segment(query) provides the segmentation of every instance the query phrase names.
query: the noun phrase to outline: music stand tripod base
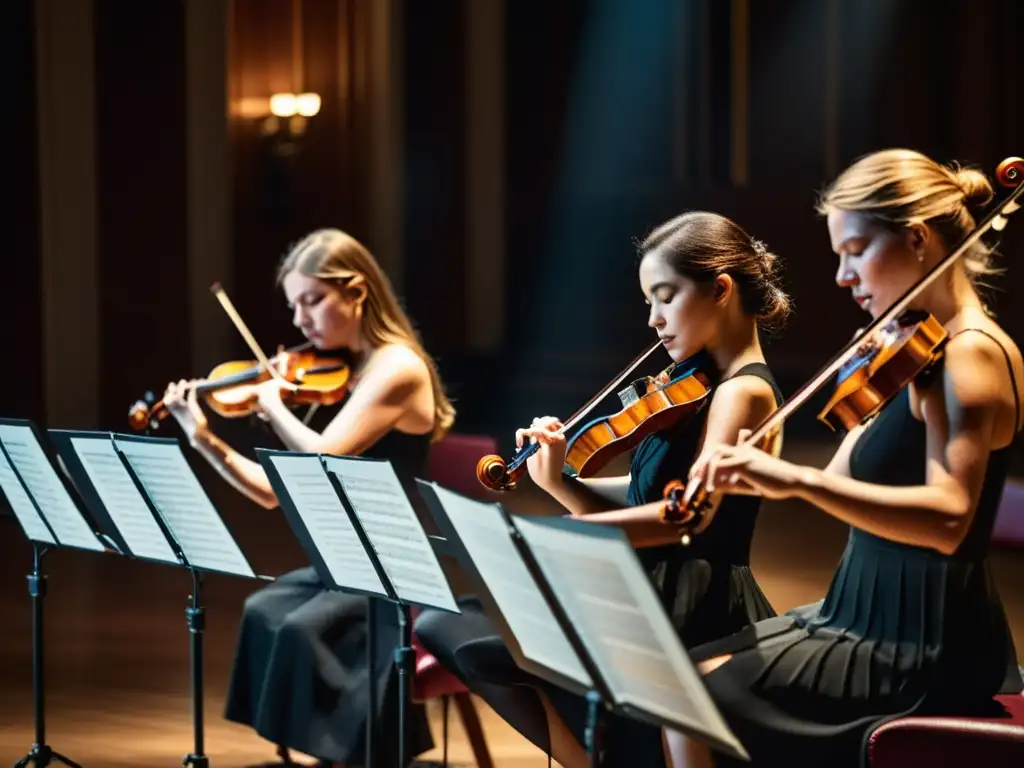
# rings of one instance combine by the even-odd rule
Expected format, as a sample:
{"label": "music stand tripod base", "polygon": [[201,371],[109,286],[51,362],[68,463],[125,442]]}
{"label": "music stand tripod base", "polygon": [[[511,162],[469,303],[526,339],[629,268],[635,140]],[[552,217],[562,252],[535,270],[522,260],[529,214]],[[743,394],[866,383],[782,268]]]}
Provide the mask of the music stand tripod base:
{"label": "music stand tripod base", "polygon": [[42,557],[46,552],[46,548],[33,542],[33,570],[27,577],[29,592],[32,602],[33,689],[34,687],[35,742],[29,752],[21,759],[14,764],[13,768],[42,768],[55,762],[74,768],[83,767],[48,746],[45,741],[45,730],[43,646],[43,603],[46,593],[46,576],[40,573]]}

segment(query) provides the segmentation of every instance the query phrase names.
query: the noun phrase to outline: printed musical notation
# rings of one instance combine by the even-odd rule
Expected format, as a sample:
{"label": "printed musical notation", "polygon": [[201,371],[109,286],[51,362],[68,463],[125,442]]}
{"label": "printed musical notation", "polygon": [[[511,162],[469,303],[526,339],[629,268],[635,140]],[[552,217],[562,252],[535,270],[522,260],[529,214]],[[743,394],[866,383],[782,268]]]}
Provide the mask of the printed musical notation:
{"label": "printed musical notation", "polygon": [[339,586],[357,589],[383,596],[387,594],[369,557],[318,456],[302,455],[270,454],[268,458],[284,485],[295,509],[331,575]]}
{"label": "printed musical notation", "polygon": [[459,612],[456,602],[428,538],[390,462],[340,457],[324,457],[325,467],[335,474],[351,506],[399,598],[412,603],[436,607]]}
{"label": "printed musical notation", "polygon": [[70,443],[92,485],[129,550],[133,556],[175,564],[180,563],[147,505],[124,466],[110,438],[106,437],[71,437]]}
{"label": "printed musical notation", "polygon": [[513,542],[508,524],[497,505],[467,498],[434,484],[433,489],[455,531],[517,640],[524,656],[532,661],[586,686],[592,686],[591,679],[561,628]]}
{"label": "printed musical notation", "polygon": [[254,578],[255,574],[200,484],[176,442],[154,442],[120,438],[116,441],[117,447],[124,455],[181,548],[189,564],[196,568]]}
{"label": "printed musical notation", "polygon": [[56,541],[50,532],[9,461],[5,452],[0,450],[0,488],[3,492],[15,516],[28,538],[32,541],[48,544],[56,544]]}
{"label": "printed musical notation", "polygon": [[621,531],[576,522],[573,529],[565,521],[515,516],[513,520],[536,559],[547,580],[608,685],[617,704],[631,706],[687,728],[713,735],[724,743],[739,745],[715,706],[680,641],[631,545]]}
{"label": "printed musical notation", "polygon": [[28,492],[35,501],[41,514],[45,516],[59,544],[100,552],[105,549],[69,495],[31,428],[27,426],[3,424],[0,428],[0,438],[13,466],[21,477]]}

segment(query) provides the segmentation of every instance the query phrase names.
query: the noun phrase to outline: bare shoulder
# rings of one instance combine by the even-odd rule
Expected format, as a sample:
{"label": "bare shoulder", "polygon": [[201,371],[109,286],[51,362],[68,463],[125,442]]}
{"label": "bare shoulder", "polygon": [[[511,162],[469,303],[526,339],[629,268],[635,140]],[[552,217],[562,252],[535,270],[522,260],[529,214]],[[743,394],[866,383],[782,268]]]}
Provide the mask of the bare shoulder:
{"label": "bare shoulder", "polygon": [[407,385],[425,381],[429,381],[429,372],[425,360],[410,347],[396,342],[382,346],[374,353],[371,365],[374,378],[390,380]]}
{"label": "bare shoulder", "polygon": [[712,398],[711,409],[717,412],[730,415],[742,422],[759,421],[765,418],[775,410],[777,405],[774,390],[766,380],[758,376],[745,374],[727,379],[716,388]]}
{"label": "bare shoulder", "polygon": [[774,408],[776,404],[775,392],[770,384],[764,378],[750,374],[746,374],[729,378],[720,384],[715,393],[715,398],[735,404],[746,401],[757,407],[767,407]]}
{"label": "bare shoulder", "polygon": [[[1019,424],[1010,429],[1017,411],[1017,402],[1022,396],[1020,388],[1024,378],[1024,363],[1019,349],[1013,341],[998,325],[986,318],[972,323],[954,334],[945,347],[941,390],[947,417],[957,419],[971,411],[979,413],[993,408],[998,423],[1008,425],[1004,436],[1002,429],[997,430],[1000,444],[1012,436]],[[930,400],[929,395],[925,394],[924,401]]]}
{"label": "bare shoulder", "polygon": [[982,320],[956,333],[946,345],[944,366],[947,380],[955,385],[958,398],[962,401],[980,403],[986,400],[1012,400],[1013,393],[1010,384],[1011,371],[1019,389],[1022,379],[1022,356],[1015,342],[994,322]]}

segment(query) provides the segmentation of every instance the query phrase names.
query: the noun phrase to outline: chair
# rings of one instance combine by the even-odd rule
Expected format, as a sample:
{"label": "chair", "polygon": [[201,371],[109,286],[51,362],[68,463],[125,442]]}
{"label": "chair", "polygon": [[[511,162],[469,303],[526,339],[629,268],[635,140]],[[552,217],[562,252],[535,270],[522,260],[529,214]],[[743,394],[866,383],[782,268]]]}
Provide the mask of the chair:
{"label": "chair", "polygon": [[[440,664],[436,658],[424,649],[414,633],[413,640],[416,663],[413,685],[413,697],[419,704],[440,697],[443,709],[442,732],[444,766],[448,764],[448,722],[450,701],[454,700],[462,724],[467,734],[478,768],[494,768],[478,714],[469,691],[457,677]],[[450,434],[432,447],[429,470],[430,479],[451,490],[472,497],[480,497],[486,493],[476,477],[476,464],[482,456],[497,452],[497,442],[493,437],[458,434]]]}
{"label": "chair", "polygon": [[1024,766],[1024,695],[996,696],[995,701],[1003,707],[1004,716],[984,718],[910,716],[886,722],[869,735],[867,746],[867,767],[874,768],[948,768],[972,765],[985,766]]}
{"label": "chair", "polygon": [[1024,548],[1024,483],[1018,480],[1008,479],[1005,484],[992,533],[992,542],[996,545],[1013,548]]}

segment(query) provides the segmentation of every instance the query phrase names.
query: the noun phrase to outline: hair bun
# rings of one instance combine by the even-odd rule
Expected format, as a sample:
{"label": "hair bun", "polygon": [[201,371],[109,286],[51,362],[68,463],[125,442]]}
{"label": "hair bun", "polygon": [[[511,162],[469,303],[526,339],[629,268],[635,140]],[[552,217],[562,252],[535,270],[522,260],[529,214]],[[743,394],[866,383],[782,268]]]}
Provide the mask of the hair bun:
{"label": "hair bun", "polygon": [[764,242],[751,237],[751,245],[761,264],[762,269],[765,276],[769,276],[773,274],[776,260],[776,256],[769,250]]}
{"label": "hair bun", "polygon": [[970,205],[985,205],[994,197],[994,190],[988,178],[982,172],[972,169],[959,169],[954,172],[954,180],[963,192],[966,202]]}

